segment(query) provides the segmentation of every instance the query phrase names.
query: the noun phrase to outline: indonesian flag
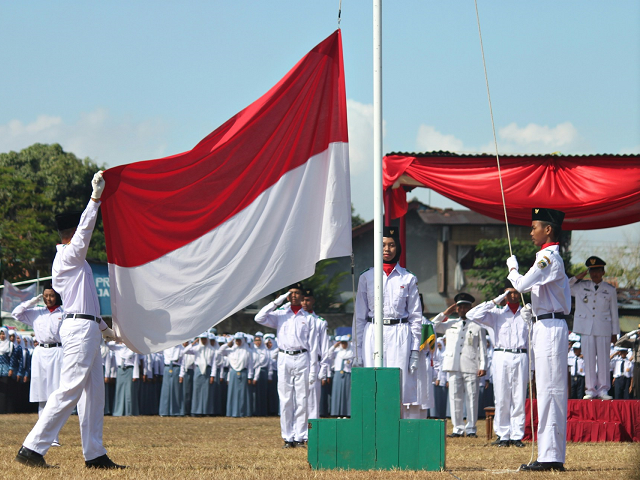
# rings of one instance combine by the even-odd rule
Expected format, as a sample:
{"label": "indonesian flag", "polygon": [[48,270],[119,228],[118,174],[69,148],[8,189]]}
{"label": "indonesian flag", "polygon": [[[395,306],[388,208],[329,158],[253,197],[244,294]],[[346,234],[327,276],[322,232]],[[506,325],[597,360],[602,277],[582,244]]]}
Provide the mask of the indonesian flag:
{"label": "indonesian flag", "polygon": [[114,329],[131,349],[143,354],[167,348],[191,338],[262,297],[313,274],[317,260],[351,255],[351,214],[346,103],[341,35],[339,29],[313,49],[270,91],[215,130],[190,151],[170,157],[115,167],[106,171],[102,208],[108,257]]}

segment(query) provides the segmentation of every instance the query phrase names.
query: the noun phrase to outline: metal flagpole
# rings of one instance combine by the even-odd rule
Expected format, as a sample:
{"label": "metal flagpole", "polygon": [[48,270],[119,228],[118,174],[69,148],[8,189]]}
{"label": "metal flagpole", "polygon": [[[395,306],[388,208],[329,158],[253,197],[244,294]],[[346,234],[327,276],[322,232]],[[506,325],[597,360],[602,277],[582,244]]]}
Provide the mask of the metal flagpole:
{"label": "metal flagpole", "polygon": [[373,0],[373,117],[373,163],[374,183],[373,187],[374,201],[374,274],[375,278],[374,287],[375,302],[374,335],[374,367],[383,367],[383,262],[382,253],[383,231],[383,199],[382,176],[382,0]]}

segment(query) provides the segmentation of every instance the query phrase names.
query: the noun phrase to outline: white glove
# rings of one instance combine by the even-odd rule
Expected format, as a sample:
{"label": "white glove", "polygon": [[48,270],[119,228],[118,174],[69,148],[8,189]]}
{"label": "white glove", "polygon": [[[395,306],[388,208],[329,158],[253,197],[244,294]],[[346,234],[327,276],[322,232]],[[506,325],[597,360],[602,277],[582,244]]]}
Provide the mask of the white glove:
{"label": "white glove", "polygon": [[526,304],[524,308],[521,309],[521,318],[527,323],[531,323],[532,317],[532,308],[530,304]]}
{"label": "white glove", "polygon": [[289,292],[286,292],[278,297],[274,302],[275,305],[278,306],[282,305],[289,295]]}
{"label": "white glove", "polygon": [[116,334],[111,328],[107,327],[107,328],[101,331],[102,335],[106,342],[113,341],[117,341],[121,340],[117,336]]}
{"label": "white glove", "polygon": [[493,303],[497,305],[498,305],[504,300],[508,293],[509,292],[504,292],[504,293],[493,299]]}
{"label": "white glove", "polygon": [[510,272],[513,268],[517,271],[519,267],[517,259],[515,255],[511,255],[507,260],[506,262],[509,270]]}
{"label": "white glove", "polygon": [[103,191],[105,186],[105,182],[103,178],[103,171],[98,171],[94,176],[91,182],[93,191],[92,192],[91,198],[96,199],[94,200],[99,200]]}
{"label": "white glove", "polygon": [[317,377],[315,372],[310,372],[309,375],[309,385],[313,385],[316,381]]}
{"label": "white glove", "polygon": [[412,374],[416,371],[418,367],[419,353],[417,350],[412,350],[411,352],[409,366],[410,373]]}
{"label": "white glove", "polygon": [[31,307],[36,305],[43,300],[43,295],[41,294],[37,295],[39,296],[34,297],[27,303],[27,307]]}

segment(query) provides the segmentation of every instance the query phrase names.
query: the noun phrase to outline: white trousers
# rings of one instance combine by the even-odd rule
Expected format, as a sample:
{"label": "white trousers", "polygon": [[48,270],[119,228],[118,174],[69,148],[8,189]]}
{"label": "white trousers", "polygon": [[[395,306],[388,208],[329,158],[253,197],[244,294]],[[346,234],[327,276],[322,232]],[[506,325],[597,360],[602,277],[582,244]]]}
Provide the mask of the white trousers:
{"label": "white trousers", "polygon": [[309,353],[307,352],[296,355],[289,355],[281,352],[278,356],[278,392],[280,404],[280,414],[281,434],[283,439],[288,442],[293,441],[302,441],[307,440],[308,403],[309,389],[308,379],[309,375]]}
{"label": "white trousers", "polygon": [[564,463],[566,452],[566,442],[568,391],[567,347],[568,343],[568,329],[565,320],[559,319],[546,319],[537,321],[533,326],[532,342],[533,346],[537,394],[538,426],[538,462],[557,462]]}
{"label": "white trousers", "polygon": [[[465,432],[468,434],[475,434],[478,415],[478,378],[476,373],[449,372],[449,398],[451,418],[453,425],[453,433],[461,434]],[[467,422],[465,426],[463,423],[463,401],[466,407],[467,417]]]}
{"label": "white trousers", "polygon": [[502,440],[520,440],[524,437],[526,393],[528,378],[528,353],[513,353],[494,350],[492,368],[493,376],[495,405],[494,430],[497,436]]}
{"label": "white trousers", "polygon": [[84,460],[92,460],[107,453],[102,443],[104,404],[104,382],[100,349],[101,334],[97,323],[89,320],[77,319],[64,319],[60,329],[60,334],[63,345],[63,356],[59,388],[51,394],[36,424],[25,440],[24,446],[44,456],[77,404]]}
{"label": "white trousers", "polygon": [[594,397],[598,397],[604,394],[607,394],[610,388],[610,373],[609,369],[610,361],[610,337],[603,336],[581,335],[580,341],[581,341],[584,362],[585,378],[585,393]]}
{"label": "white trousers", "polygon": [[321,394],[321,380],[317,379],[315,383],[309,387],[308,406],[308,419],[316,419],[320,418],[319,411],[320,400]]}

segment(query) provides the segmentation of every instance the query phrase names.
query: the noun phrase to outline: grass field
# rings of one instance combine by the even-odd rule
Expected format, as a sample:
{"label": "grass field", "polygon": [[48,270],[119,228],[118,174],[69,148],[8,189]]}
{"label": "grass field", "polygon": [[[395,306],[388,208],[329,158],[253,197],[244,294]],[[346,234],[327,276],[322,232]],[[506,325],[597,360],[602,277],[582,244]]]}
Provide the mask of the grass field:
{"label": "grass field", "polygon": [[203,478],[296,480],[301,479],[422,479],[561,478],[574,480],[593,479],[640,479],[640,445],[628,443],[568,444],[565,473],[534,473],[514,472],[518,466],[529,461],[531,448],[500,448],[489,446],[485,438],[484,421],[479,421],[478,439],[447,439],[446,472],[378,471],[361,472],[351,471],[314,471],[308,466],[306,448],[282,450],[278,418],[206,418],[106,417],[104,424],[104,441],[110,457],[115,461],[130,467],[123,471],[90,471],[84,468],[77,417],[72,416],[63,429],[60,436],[62,447],[51,448],[46,458],[49,463],[59,465],[57,470],[40,470],[22,466],[13,460],[21,443],[38,418],[34,415],[0,415],[0,478],[48,478],[81,479],[90,478],[153,479],[199,479]]}

